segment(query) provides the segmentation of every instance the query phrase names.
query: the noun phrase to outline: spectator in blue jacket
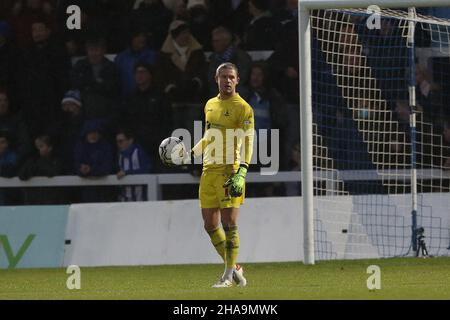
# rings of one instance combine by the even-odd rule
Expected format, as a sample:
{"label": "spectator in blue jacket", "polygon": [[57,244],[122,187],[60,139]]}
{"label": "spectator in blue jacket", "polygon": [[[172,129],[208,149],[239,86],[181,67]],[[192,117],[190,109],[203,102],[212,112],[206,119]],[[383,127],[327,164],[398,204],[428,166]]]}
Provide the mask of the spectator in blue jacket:
{"label": "spectator in blue jacket", "polygon": [[[116,140],[118,151],[118,161],[119,171],[117,174],[118,179],[120,179],[127,175],[143,174],[151,172],[153,167],[149,157],[141,146],[135,142],[134,136],[130,131],[122,130],[116,134]],[[145,186],[128,186],[121,189],[119,200],[124,201],[142,201],[146,200]]]}
{"label": "spectator in blue jacket", "polygon": [[[113,152],[112,147],[108,141],[102,137],[103,129],[103,120],[91,119],[84,123],[81,133],[81,138],[76,144],[74,152],[75,171],[79,176],[87,178],[107,176],[113,172]],[[97,187],[84,187],[81,191],[81,201],[85,203],[88,202],[108,202],[113,201],[117,198],[113,191],[115,188],[99,186]]]}
{"label": "spectator in blue jacket", "polygon": [[132,35],[130,47],[117,55],[115,62],[120,72],[122,85],[122,95],[126,97],[132,94],[136,89],[136,84],[134,76],[134,68],[137,63],[146,63],[152,65],[155,63],[156,57],[156,52],[148,47],[147,36],[144,31],[137,31]]}
{"label": "spectator in blue jacket", "polygon": [[111,145],[107,141],[102,138],[102,121],[95,119],[91,119],[84,122],[80,141],[76,144],[74,153],[75,169],[78,175],[84,177],[88,177],[92,176],[96,177],[108,175],[112,173],[113,165],[113,153]]}

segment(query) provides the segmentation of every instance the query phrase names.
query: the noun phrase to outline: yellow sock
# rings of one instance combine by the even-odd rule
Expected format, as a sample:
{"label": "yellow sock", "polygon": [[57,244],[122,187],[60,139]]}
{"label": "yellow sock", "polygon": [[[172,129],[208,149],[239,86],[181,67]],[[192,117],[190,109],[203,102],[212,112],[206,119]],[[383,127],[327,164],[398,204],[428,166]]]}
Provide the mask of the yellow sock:
{"label": "yellow sock", "polygon": [[226,268],[234,268],[235,266],[239,250],[240,241],[237,226],[229,226],[231,227],[224,228],[226,237]]}
{"label": "yellow sock", "polygon": [[207,231],[211,239],[211,241],[219,255],[220,255],[224,262],[226,261],[226,249],[225,245],[226,241],[226,235],[223,228],[220,227],[216,229],[211,231]]}

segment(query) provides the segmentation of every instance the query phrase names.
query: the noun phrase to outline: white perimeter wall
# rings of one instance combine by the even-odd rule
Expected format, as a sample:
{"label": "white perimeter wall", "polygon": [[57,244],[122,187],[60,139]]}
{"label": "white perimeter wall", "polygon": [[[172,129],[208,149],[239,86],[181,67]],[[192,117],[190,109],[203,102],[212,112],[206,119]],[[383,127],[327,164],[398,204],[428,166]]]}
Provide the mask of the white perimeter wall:
{"label": "white perimeter wall", "polygon": [[[95,204],[72,205],[69,210],[66,238],[71,240],[71,244],[65,246],[64,266],[73,264],[81,266],[185,264],[198,263],[221,263],[220,259],[211,244],[208,236],[204,230],[198,200],[183,200],[181,201],[168,201],[133,203]],[[341,259],[378,258],[387,253],[385,239],[391,239],[392,232],[398,236],[400,231],[395,226],[399,223],[410,223],[409,197],[377,195],[376,199],[370,199],[371,203],[376,205],[368,206],[366,196],[344,197],[321,197],[321,205],[316,209],[315,225],[321,231],[315,234],[321,244],[327,243],[333,254],[317,255],[318,259],[336,258]],[[239,229],[241,242],[239,262],[303,261],[303,229],[301,211],[301,197],[289,197],[287,198],[269,198],[247,199],[241,210],[239,220]],[[449,235],[450,198],[448,194],[421,195],[426,234],[431,246],[439,255],[448,255]],[[363,223],[362,210],[367,214],[374,210],[374,220]],[[388,214],[389,219],[379,224],[377,210]],[[373,232],[386,234],[380,245],[380,240],[373,236]],[[375,228],[367,227],[367,223],[379,225]],[[342,233],[342,229],[347,229],[349,233]]]}
{"label": "white perimeter wall", "polygon": [[[66,239],[71,239],[71,244],[65,247],[64,266],[70,265],[89,266],[182,264],[197,263],[222,263],[203,228],[203,224],[198,200],[184,200],[180,201],[168,201],[133,203],[72,205],[69,211]],[[302,221],[300,216],[301,198],[265,198],[263,199],[247,199],[241,210],[239,221],[239,230],[241,243],[239,261],[245,262],[296,261],[303,260],[302,239]]]}

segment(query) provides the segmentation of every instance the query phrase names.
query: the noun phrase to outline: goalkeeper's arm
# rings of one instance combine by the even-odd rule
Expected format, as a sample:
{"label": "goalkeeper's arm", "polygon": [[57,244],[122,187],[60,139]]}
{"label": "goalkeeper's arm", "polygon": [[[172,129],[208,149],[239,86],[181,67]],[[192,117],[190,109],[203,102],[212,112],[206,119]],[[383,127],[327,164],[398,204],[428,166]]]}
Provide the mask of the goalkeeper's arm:
{"label": "goalkeeper's arm", "polygon": [[[194,163],[194,158],[202,155],[205,142],[206,141],[202,138],[190,151],[187,151],[184,146],[183,150],[185,150],[183,155],[181,159],[177,161],[176,162],[181,165],[193,165]],[[183,140],[181,136],[179,140]]]}
{"label": "goalkeeper's arm", "polygon": [[252,156],[254,139],[254,122],[253,111],[250,109],[245,118],[243,127],[245,131],[244,140],[244,162],[240,164],[238,171],[224,184],[224,187],[228,187],[232,197],[240,197],[243,193],[245,185],[245,180],[246,176]]}
{"label": "goalkeeper's arm", "polygon": [[191,152],[190,152],[192,160],[197,157],[201,156],[203,153],[204,148],[206,144],[206,141],[203,137],[191,150]]}
{"label": "goalkeeper's arm", "polygon": [[196,176],[200,176],[202,171],[202,165],[195,164],[194,159],[200,156],[202,156],[205,144],[205,141],[203,137],[188,153],[189,169],[191,175]]}

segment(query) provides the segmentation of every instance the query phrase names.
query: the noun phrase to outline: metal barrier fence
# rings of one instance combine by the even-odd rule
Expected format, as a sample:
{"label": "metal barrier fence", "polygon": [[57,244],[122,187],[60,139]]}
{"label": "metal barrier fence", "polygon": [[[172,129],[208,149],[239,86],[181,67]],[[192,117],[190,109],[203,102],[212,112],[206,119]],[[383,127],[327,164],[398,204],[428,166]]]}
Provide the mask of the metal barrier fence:
{"label": "metal barrier fence", "polygon": [[[0,188],[17,188],[58,187],[109,186],[147,185],[147,200],[152,201],[162,200],[161,187],[167,185],[199,184],[199,177],[195,177],[187,173],[175,173],[173,174],[154,174],[132,175],[126,176],[120,179],[113,175],[95,178],[83,178],[76,176],[59,176],[50,178],[44,177],[36,177],[26,181],[22,181],[18,178],[0,178]],[[334,178],[330,180],[330,171],[318,171],[314,173],[314,180],[327,182],[327,195],[334,194],[336,180],[347,181],[374,181],[384,179],[391,174],[389,170],[378,172],[374,170],[346,170],[344,171],[333,171]],[[271,175],[262,175],[257,172],[249,172],[246,179],[246,183],[260,183],[301,182],[301,171],[286,171]],[[424,169],[418,171],[418,179],[450,179],[450,172],[434,169]],[[409,180],[410,170],[392,170],[392,176],[399,180],[399,176],[406,181]]]}

